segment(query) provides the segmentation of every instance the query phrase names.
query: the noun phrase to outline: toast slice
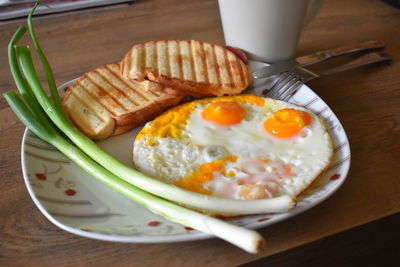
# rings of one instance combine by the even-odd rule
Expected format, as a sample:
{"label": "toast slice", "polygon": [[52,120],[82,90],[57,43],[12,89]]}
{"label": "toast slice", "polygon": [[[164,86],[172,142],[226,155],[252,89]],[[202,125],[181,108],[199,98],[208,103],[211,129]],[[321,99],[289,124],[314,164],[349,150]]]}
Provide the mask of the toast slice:
{"label": "toast slice", "polygon": [[133,46],[121,62],[121,75],[125,78],[132,80],[141,81],[147,79],[167,87],[170,92],[178,95],[209,96],[234,95],[240,93],[250,85],[251,81],[247,65],[237,56],[231,51],[223,46],[197,41],[182,41],[170,40],[168,41],[152,41]]}
{"label": "toast slice", "polygon": [[72,121],[84,134],[93,139],[103,139],[113,135],[121,134],[148,121],[156,116],[168,107],[175,105],[183,98],[180,96],[173,96],[168,94],[163,91],[145,91],[138,82],[126,80],[120,76],[120,68],[118,64],[108,64],[85,74],[75,82],[66,90],[63,102],[66,111]]}
{"label": "toast slice", "polygon": [[150,81],[146,79],[141,81],[136,81],[138,85],[140,85],[143,90],[146,91],[164,91],[166,88],[160,84],[153,82]]}

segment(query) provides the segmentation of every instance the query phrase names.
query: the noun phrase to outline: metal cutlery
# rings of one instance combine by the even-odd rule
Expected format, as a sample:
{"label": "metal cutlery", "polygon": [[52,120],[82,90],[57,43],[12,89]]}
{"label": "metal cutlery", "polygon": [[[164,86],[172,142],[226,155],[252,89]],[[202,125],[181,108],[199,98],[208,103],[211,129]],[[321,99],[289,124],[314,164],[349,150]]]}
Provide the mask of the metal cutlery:
{"label": "metal cutlery", "polygon": [[385,44],[381,41],[377,40],[371,40],[356,44],[348,45],[328,50],[320,51],[296,58],[296,62],[302,66],[307,66],[318,63],[325,60],[330,58],[348,54],[356,53],[357,52],[366,51],[383,48]]}
{"label": "metal cutlery", "polygon": [[361,43],[344,46],[337,48],[315,52],[304,56],[299,57],[294,60],[290,59],[273,64],[262,67],[253,72],[252,75],[254,79],[261,79],[273,76],[274,75],[279,74],[285,71],[292,69],[296,63],[302,67],[312,65],[326,60],[334,57],[365,51],[383,48],[385,44],[381,41],[377,40],[369,40],[371,41],[361,42]]}
{"label": "metal cutlery", "polygon": [[295,60],[291,59],[289,59],[264,67],[259,69],[253,72],[252,75],[254,79],[260,79],[270,77],[274,75],[279,74],[288,70],[292,69],[295,65]]}
{"label": "metal cutlery", "polygon": [[390,56],[384,53],[372,52],[361,56],[354,60],[339,66],[324,71],[318,72],[314,72],[296,64],[293,69],[289,71],[284,72],[280,74],[277,80],[269,91],[267,96],[279,100],[286,101],[305,83],[311,80],[319,77],[324,75],[328,75],[339,72],[348,70],[359,67],[381,62],[387,62],[391,60]]}

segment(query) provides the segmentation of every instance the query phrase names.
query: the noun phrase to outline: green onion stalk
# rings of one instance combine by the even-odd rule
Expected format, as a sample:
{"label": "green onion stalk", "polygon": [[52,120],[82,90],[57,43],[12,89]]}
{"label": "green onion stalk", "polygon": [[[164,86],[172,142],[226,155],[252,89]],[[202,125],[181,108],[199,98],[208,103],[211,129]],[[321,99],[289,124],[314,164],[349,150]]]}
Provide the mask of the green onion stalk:
{"label": "green onion stalk", "polygon": [[[76,146],[72,144],[62,135],[57,130],[41,109],[33,94],[31,89],[19,69],[16,55],[16,51],[23,51],[27,49],[26,47],[15,49],[14,45],[27,29],[21,26],[15,34],[9,45],[10,67],[18,89],[21,92],[22,98],[15,92],[10,92],[3,94],[6,100],[19,119],[37,136],[55,147],[93,177],[130,199],[146,207],[153,212],[170,220],[193,228],[200,231],[217,236],[251,253],[257,253],[264,243],[264,238],[255,231],[240,227],[215,218],[185,208],[144,191],[132,185],[121,179],[97,163]],[[23,61],[20,66],[24,65]]]}
{"label": "green onion stalk", "polygon": [[[236,200],[205,195],[189,191],[175,186],[149,177],[127,166],[116,159],[96,145],[93,141],[78,130],[71,122],[65,114],[64,109],[56,104],[60,98],[56,89],[52,91],[52,99],[49,99],[40,82],[32,61],[31,55],[28,47],[23,46],[18,48],[18,59],[21,64],[21,68],[29,85],[42,108],[57,127],[78,147],[99,164],[125,181],[155,195],[200,211],[208,213],[231,215],[256,214],[272,212],[283,212],[288,210],[295,205],[293,198],[288,195],[275,198],[258,200]],[[39,58],[43,65],[47,76],[54,78],[52,72],[49,72],[50,68],[44,55],[41,51],[39,43],[33,29],[32,21],[32,15],[37,5],[32,10],[28,18],[28,24],[36,49],[41,56]]]}
{"label": "green onion stalk", "polygon": [[53,145],[78,165],[94,177],[129,198],[147,207],[154,212],[174,221],[204,232],[215,235],[232,243],[250,252],[255,252],[259,250],[264,238],[254,231],[239,227],[180,206],[174,203],[179,203],[185,206],[210,213],[227,214],[251,214],[286,211],[295,205],[292,197],[288,196],[262,200],[236,200],[207,196],[182,189],[172,185],[151,178],[123,164],[104,151],[75,127],[68,118],[62,106],[51,67],[42,51],[32,24],[32,16],[39,3],[37,3],[29,14],[28,21],[29,31],[47,79],[51,95],[50,99],[41,84],[33,63],[28,46],[15,46],[26,30],[23,25],[17,30],[10,42],[8,48],[10,68],[14,79],[23,99],[15,91],[4,94],[7,101],[20,120],[33,132],[40,138]]}
{"label": "green onion stalk", "polygon": [[193,211],[170,202],[148,193],[120,179],[94,161],[78,148],[69,142],[63,137],[48,123],[39,119],[39,116],[32,112],[32,106],[28,104],[29,108],[25,104],[16,92],[9,92],[3,95],[12,109],[21,121],[35,134],[40,138],[54,146],[63,153],[70,159],[92,176],[113,189],[132,200],[146,207],[155,213],[160,215],[170,220],[193,228],[209,234],[212,234],[234,244],[251,253],[255,253],[259,251],[264,242],[263,237],[256,232],[242,227],[237,226],[215,218]]}

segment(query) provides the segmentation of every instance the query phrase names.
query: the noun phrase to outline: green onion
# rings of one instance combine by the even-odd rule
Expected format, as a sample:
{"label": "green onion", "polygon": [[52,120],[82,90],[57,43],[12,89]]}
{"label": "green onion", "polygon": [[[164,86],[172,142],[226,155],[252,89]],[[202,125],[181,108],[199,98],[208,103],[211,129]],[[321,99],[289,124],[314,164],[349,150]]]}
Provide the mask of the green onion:
{"label": "green onion", "polygon": [[[237,200],[208,196],[183,189],[151,178],[125,165],[114,158],[99,147],[90,139],[79,131],[69,120],[65,115],[63,111],[59,108],[49,99],[40,83],[38,76],[34,68],[31,56],[27,47],[20,47],[19,59],[21,63],[21,67],[35,95],[43,109],[58,128],[68,136],[71,141],[98,163],[122,179],[144,190],[161,197],[202,211],[211,213],[240,215],[245,214],[256,214],[272,212],[284,212],[291,208],[295,205],[293,198],[287,195],[271,199],[253,200]],[[32,35],[37,48],[41,49],[35,35]],[[52,77],[52,72],[47,74]],[[31,21],[28,27],[32,27]],[[44,55],[39,59],[45,59]],[[27,20],[31,20],[31,15]],[[44,68],[45,72],[48,69]]]}
{"label": "green onion", "polygon": [[51,144],[58,149],[79,166],[95,178],[130,199],[146,207],[155,213],[165,217],[170,220],[219,237],[232,243],[251,253],[255,253],[259,251],[264,242],[263,237],[256,232],[248,229],[233,225],[215,218],[204,215],[182,207],[162,199],[143,191],[120,179],[102,167],[73,145],[64,139],[51,125],[39,120],[35,116],[26,106],[17,93],[13,92],[3,94],[11,108],[22,122],[33,132],[39,137],[45,141]]}
{"label": "green onion", "polygon": [[29,104],[30,107],[34,110],[36,114],[42,114],[44,119],[46,117],[42,111],[41,107],[35,99],[33,93],[29,89],[27,83],[24,78],[20,72],[18,64],[17,56],[15,52],[15,45],[17,41],[21,38],[26,31],[26,29],[24,26],[20,26],[14,35],[9,44],[8,49],[9,63],[12,74],[15,78],[15,81],[18,88],[20,88],[21,93],[24,98]]}
{"label": "green onion", "polygon": [[[26,30],[23,26],[19,28],[11,40],[8,48],[10,67],[16,84],[26,102],[27,106],[15,92],[4,94],[7,100],[19,118],[36,134],[41,138],[56,147],[94,177],[132,199],[144,205],[155,212],[175,221],[205,232],[214,234],[251,252],[255,252],[263,241],[262,237],[253,231],[241,228],[176,205],[167,201],[173,201],[208,213],[229,214],[252,214],[285,211],[294,206],[294,202],[291,196],[284,196],[272,199],[258,200],[235,200],[208,196],[188,191],[166,183],[150,178],[118,161],[99,147],[90,139],[84,135],[71,123],[62,107],[51,68],[41,48],[32,25],[32,15],[38,4],[36,4],[28,18],[29,30],[36,50],[46,75],[51,95],[50,99],[41,84],[32,61],[29,48],[26,46],[14,47]],[[75,145],[68,142],[72,141]]]}
{"label": "green onion", "polygon": [[50,118],[69,138],[74,143],[87,154],[101,165],[122,179],[144,190],[169,200],[183,204],[193,208],[223,214],[256,214],[270,212],[279,212],[286,211],[295,204],[290,196],[284,196],[270,199],[256,200],[237,200],[215,197],[192,192],[151,178],[127,166],[111,156],[94,143],[93,141],[78,130],[49,99],[41,85],[30,55],[29,48],[24,45],[18,48],[19,59],[21,63],[21,67],[39,103]]}
{"label": "green onion", "polygon": [[[170,220],[219,237],[238,246],[251,253],[257,253],[264,243],[263,237],[254,231],[233,225],[228,223],[196,212],[182,207],[141,190],[130,184],[120,179],[112,173],[105,169],[58,133],[54,126],[39,107],[37,100],[31,92],[31,89],[19,69],[17,59],[18,57],[14,45],[22,36],[26,29],[21,26],[16,32],[10,42],[9,51],[10,67],[18,89],[22,93],[27,105],[21,99],[19,95],[15,92],[11,92],[4,94],[6,100],[19,119],[33,132],[40,138],[54,146],[92,176],[125,196],[148,208],[155,213],[165,217]],[[26,48],[20,48],[19,50],[26,50]]]}
{"label": "green onion", "polygon": [[55,80],[52,70],[38,42],[34,28],[32,22],[32,17],[36,9],[39,5],[41,5],[48,6],[40,2],[37,2],[32,9],[28,16],[28,23],[30,34],[32,38],[33,43],[39,58],[41,62],[48,82],[49,90],[50,88],[51,97],[56,107],[65,115],[66,115],[62,105],[61,100],[59,96]]}

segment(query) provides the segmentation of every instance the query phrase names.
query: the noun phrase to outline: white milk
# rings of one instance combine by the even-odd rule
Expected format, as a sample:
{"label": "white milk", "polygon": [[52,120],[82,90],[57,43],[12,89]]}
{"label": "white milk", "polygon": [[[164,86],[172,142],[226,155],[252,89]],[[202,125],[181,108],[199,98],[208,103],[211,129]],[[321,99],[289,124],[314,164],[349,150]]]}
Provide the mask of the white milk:
{"label": "white milk", "polygon": [[219,7],[225,39],[227,45],[243,49],[252,59],[270,63],[286,59],[292,58],[294,55],[302,27],[315,15],[322,1],[320,0],[219,0]]}

